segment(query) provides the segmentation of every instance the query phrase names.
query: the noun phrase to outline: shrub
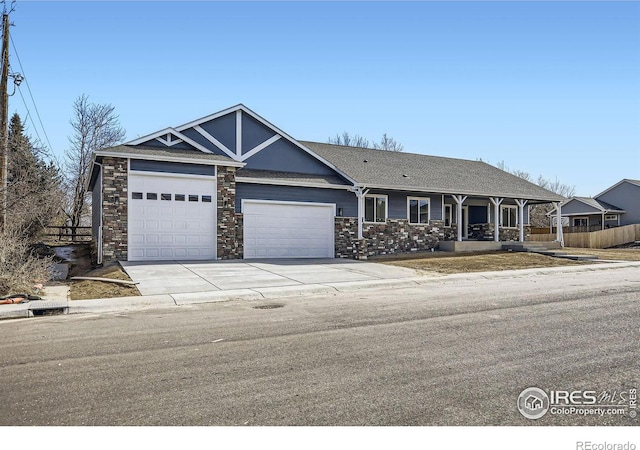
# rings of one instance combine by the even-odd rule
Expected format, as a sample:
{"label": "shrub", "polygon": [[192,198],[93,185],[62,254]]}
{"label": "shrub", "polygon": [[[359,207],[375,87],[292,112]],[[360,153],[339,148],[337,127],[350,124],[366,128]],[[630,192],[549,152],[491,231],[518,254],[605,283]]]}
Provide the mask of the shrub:
{"label": "shrub", "polygon": [[51,256],[40,257],[35,254],[29,241],[22,233],[18,233],[9,230],[0,233],[0,296],[19,293],[36,294],[35,284],[42,284],[50,279],[53,260]]}

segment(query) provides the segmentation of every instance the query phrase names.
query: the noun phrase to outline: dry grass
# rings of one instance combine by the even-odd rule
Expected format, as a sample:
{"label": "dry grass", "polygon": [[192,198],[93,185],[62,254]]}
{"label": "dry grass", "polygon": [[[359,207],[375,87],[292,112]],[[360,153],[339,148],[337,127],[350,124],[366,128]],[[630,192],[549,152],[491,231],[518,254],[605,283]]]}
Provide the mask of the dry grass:
{"label": "dry grass", "polygon": [[601,249],[575,248],[566,248],[561,250],[569,254],[590,255],[595,255],[601,260],[635,261],[640,261],[640,248],[623,248]]}
{"label": "dry grass", "polygon": [[444,255],[440,253],[432,254],[425,258],[388,261],[378,261],[386,264],[410,268],[425,272],[445,274],[493,271],[565,266],[580,265],[586,263],[556,258],[532,253],[493,252],[495,253]]}
{"label": "dry grass", "polygon": [[[133,296],[139,296],[140,294],[137,288],[133,285],[123,285],[114,283],[98,281],[83,280],[79,281],[72,281],[70,287],[70,300],[76,300],[106,298]],[[80,274],[76,274],[80,276],[97,277],[132,281],[118,263],[113,263],[103,267]]]}
{"label": "dry grass", "polygon": [[53,259],[51,256],[38,256],[26,238],[17,232],[7,231],[9,232],[0,232],[0,296],[22,293],[31,294],[37,294],[35,285],[44,283],[50,278]]}

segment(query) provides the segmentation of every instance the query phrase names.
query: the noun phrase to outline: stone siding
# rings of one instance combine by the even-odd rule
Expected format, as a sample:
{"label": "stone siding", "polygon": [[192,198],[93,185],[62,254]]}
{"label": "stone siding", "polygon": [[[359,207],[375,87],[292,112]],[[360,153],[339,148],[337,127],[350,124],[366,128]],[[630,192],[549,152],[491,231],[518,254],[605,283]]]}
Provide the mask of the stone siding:
{"label": "stone siding", "polygon": [[235,211],[235,198],[236,194],[235,167],[225,167],[217,166],[217,259],[241,259],[243,255],[242,240],[242,219],[238,227],[238,215]]}
{"label": "stone siding", "polygon": [[335,217],[335,236],[334,240],[335,252],[335,258],[345,258],[358,259],[357,225],[357,219],[352,217]]}
{"label": "stone siding", "polygon": [[429,251],[437,246],[438,242],[445,237],[445,229],[442,221],[432,221],[428,224],[420,225],[410,225],[406,219],[388,219],[386,223],[376,224],[363,224],[363,240],[357,240],[357,218],[335,217],[335,257],[340,258],[365,259],[372,256],[424,251]]}
{"label": "stone siding", "polygon": [[[493,223],[485,223],[481,224],[476,224],[470,225],[469,238],[473,240],[490,241],[494,240],[494,231],[495,227]],[[502,228],[501,226],[499,237],[500,241],[519,241],[519,229],[515,228]],[[530,236],[531,226],[524,226],[524,233],[525,241]]]}
{"label": "stone siding", "polygon": [[126,158],[104,157],[102,163],[103,170],[102,187],[102,195],[103,199],[102,208],[102,230],[103,262],[108,262],[116,260],[127,260],[128,236],[128,162]]}

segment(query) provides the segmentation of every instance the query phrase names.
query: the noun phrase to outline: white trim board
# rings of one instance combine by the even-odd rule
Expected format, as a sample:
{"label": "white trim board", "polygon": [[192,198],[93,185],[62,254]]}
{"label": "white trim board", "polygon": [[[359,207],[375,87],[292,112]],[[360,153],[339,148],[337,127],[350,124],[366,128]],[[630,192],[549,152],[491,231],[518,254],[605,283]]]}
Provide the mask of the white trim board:
{"label": "white trim board", "polygon": [[353,186],[349,185],[339,185],[315,183],[311,182],[293,181],[282,180],[245,177],[238,176],[236,179],[236,183],[260,184],[267,185],[292,186],[299,187],[320,188],[342,190],[352,191]]}
{"label": "white trim board", "polygon": [[231,160],[215,160],[192,158],[178,157],[158,155],[149,155],[129,153],[124,153],[104,151],[96,151],[96,156],[118,157],[122,158],[144,160],[160,161],[193,164],[236,167],[240,168],[245,166],[247,164]]}
{"label": "white trim board", "polygon": [[307,202],[293,201],[267,200],[256,199],[241,199],[241,210],[244,214],[244,204],[248,202],[249,203],[275,204],[282,204],[296,206],[294,205],[304,206],[333,207],[335,217],[336,204],[334,203]]}

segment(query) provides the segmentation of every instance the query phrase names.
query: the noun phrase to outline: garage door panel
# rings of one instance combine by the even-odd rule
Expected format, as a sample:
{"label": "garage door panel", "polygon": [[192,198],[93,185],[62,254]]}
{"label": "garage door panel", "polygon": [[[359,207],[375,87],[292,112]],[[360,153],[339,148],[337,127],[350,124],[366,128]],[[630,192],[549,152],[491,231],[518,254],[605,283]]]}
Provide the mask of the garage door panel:
{"label": "garage door panel", "polygon": [[245,200],[243,204],[244,230],[244,258],[280,258],[303,257],[334,257],[334,216],[335,206],[326,204],[274,202],[264,202]]}
{"label": "garage door panel", "polygon": [[[129,260],[211,259],[215,258],[216,215],[215,204],[215,178],[187,178],[158,175],[149,175],[131,174],[129,178],[129,192],[142,192],[142,199],[134,199],[130,194],[129,209]],[[210,197],[212,202],[201,202],[203,196]],[[184,201],[175,199],[184,196]],[[188,201],[190,197],[199,201]]]}

